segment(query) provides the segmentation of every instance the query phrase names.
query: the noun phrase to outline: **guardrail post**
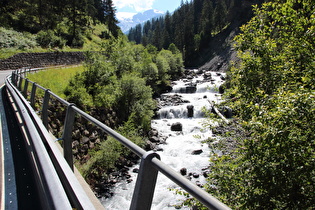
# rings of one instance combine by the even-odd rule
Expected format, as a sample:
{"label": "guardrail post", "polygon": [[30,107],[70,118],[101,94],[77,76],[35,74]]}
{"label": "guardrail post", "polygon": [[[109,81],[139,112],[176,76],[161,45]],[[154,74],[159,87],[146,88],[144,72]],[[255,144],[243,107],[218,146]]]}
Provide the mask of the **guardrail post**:
{"label": "guardrail post", "polygon": [[156,153],[151,152],[147,152],[146,154],[142,156],[138,175],[136,185],[134,191],[130,208],[130,210],[150,210],[152,203],[155,188],[158,172],[158,170],[154,168],[152,163],[151,162],[152,159],[156,157],[156,158],[160,159],[160,156]]}
{"label": "guardrail post", "polygon": [[67,108],[66,118],[65,119],[64,126],[64,130],[62,138],[63,140],[64,157],[72,170],[73,172],[73,162],[72,143],[72,134],[73,126],[75,118],[75,113],[73,108],[74,104],[70,104]]}
{"label": "guardrail post", "polygon": [[27,100],[27,96],[28,82],[30,80],[27,79],[25,79],[25,81],[23,93],[24,96]]}
{"label": "guardrail post", "polygon": [[17,88],[18,82],[18,72],[20,71],[17,70],[13,72],[14,76],[14,84]]}
{"label": "guardrail post", "polygon": [[11,80],[12,84],[16,85],[15,79],[16,81],[15,75],[15,71],[12,71],[11,76]]}
{"label": "guardrail post", "polygon": [[30,99],[30,103],[33,108],[35,108],[35,103],[36,89],[37,87],[36,83],[33,83],[31,93]]}
{"label": "guardrail post", "polygon": [[50,97],[49,89],[48,88],[45,92],[43,101],[42,110],[42,119],[43,123],[47,130],[48,130],[48,109]]}
{"label": "guardrail post", "polygon": [[22,88],[22,82],[23,80],[21,76],[19,78],[19,84],[18,88],[21,92]]}

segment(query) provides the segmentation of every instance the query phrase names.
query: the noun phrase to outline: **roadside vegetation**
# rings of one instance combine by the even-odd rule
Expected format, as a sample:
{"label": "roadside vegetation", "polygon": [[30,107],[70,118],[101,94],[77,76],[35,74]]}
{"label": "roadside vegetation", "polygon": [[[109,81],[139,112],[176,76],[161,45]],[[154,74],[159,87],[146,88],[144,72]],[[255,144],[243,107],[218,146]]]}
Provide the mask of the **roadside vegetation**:
{"label": "roadside vegetation", "polygon": [[[29,79],[39,84],[91,114],[98,115],[111,125],[121,133],[140,146],[145,146],[145,141],[147,137],[156,104],[154,98],[169,87],[171,79],[175,79],[182,75],[183,63],[182,55],[174,44],[170,44],[163,49],[158,49],[151,45],[144,46],[129,42],[126,36],[122,34],[117,24],[118,22],[115,16],[115,9],[111,0],[49,1],[45,0],[37,2],[29,0],[13,0],[0,2],[0,60],[21,52],[76,51],[85,51],[86,60],[82,66],[47,70],[28,75]],[[88,151],[82,149],[83,144],[78,146],[83,158],[77,161],[78,167],[87,179],[92,179],[100,181],[119,164],[118,160],[131,154],[118,142],[108,137],[102,136],[102,140],[86,153]],[[63,110],[56,103],[52,101],[52,112]],[[52,125],[56,131],[58,136],[61,130]],[[81,128],[88,125],[79,124]],[[64,119],[58,119],[61,123]]]}
{"label": "roadside vegetation", "polygon": [[59,68],[48,68],[45,70],[39,71],[35,73],[28,74],[27,77],[28,79],[41,85],[41,86],[51,90],[53,92],[62,98],[66,98],[64,92],[70,81],[74,76],[76,74],[84,71],[84,69],[83,65],[79,65],[80,66],[57,67]]}
{"label": "roadside vegetation", "polygon": [[[223,144],[213,146],[223,151],[223,156],[213,153],[211,159],[211,169],[205,189],[233,209],[314,209],[315,205],[314,193],[315,189],[315,137],[314,133],[315,109],[315,92],[314,79],[315,67],[314,63],[315,57],[315,2],[310,0],[298,1],[290,0],[284,1],[278,0],[263,4],[262,8],[254,7],[255,15],[252,20],[241,28],[242,33],[236,37],[236,48],[241,61],[233,66],[229,72],[228,91],[226,95],[227,102],[235,111],[241,127],[235,132],[225,133]],[[234,146],[229,148],[230,144],[225,144],[229,138],[234,138]],[[242,130],[243,134],[239,139],[234,137]],[[185,202],[194,205],[190,199]]]}
{"label": "roadside vegetation", "polygon": [[[156,105],[154,98],[170,87],[171,79],[177,79],[182,75],[183,67],[183,62],[181,54],[174,44],[171,44],[167,50],[158,51],[155,47],[150,45],[146,47],[129,42],[126,37],[122,36],[115,39],[103,40],[101,51],[86,51],[86,60],[82,66],[53,69],[49,69],[28,75],[29,79],[52,91],[68,101],[75,104],[88,113],[115,113],[116,120],[114,129],[116,129],[123,135],[140,146],[145,146],[145,141],[148,137],[148,133],[151,127],[151,120],[153,116]],[[115,169],[119,159],[127,157],[132,154],[117,141],[108,136],[99,143],[96,147],[89,151],[89,158],[82,161],[77,161],[77,166],[81,172],[87,179],[100,180],[107,176],[106,173]],[[113,116],[106,116],[105,119],[109,119]]]}

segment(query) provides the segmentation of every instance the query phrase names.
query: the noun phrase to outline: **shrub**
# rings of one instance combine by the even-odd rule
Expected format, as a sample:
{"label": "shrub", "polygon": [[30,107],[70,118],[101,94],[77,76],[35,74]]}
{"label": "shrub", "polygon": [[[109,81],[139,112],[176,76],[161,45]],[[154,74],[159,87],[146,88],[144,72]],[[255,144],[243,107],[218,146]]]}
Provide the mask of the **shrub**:
{"label": "shrub", "polygon": [[0,48],[14,48],[22,50],[36,47],[37,45],[35,38],[35,36],[29,33],[21,33],[13,30],[2,28],[4,27],[0,27]]}
{"label": "shrub", "polygon": [[314,60],[315,56],[314,49],[315,39],[313,35],[315,31],[314,24],[314,10],[315,2],[310,0],[300,1],[289,0],[285,1],[278,0],[263,4],[261,8],[255,7],[255,15],[252,20],[242,27],[242,33],[236,37],[238,54],[241,59],[240,63],[231,69],[231,88],[228,93],[236,96],[230,104],[238,110],[238,115],[247,134],[241,139],[239,147],[221,156],[214,156],[212,169],[209,176],[208,191],[221,199],[225,203],[233,208],[252,209],[314,209],[315,199],[314,195],[315,187],[314,181],[315,171],[315,147],[314,122],[315,118],[314,91]]}
{"label": "shrub", "polygon": [[55,47],[62,48],[65,46],[66,42],[63,38],[56,36],[54,32],[52,30],[49,30],[45,31],[41,31],[37,33],[36,38],[37,42],[41,47],[46,48],[51,48]]}

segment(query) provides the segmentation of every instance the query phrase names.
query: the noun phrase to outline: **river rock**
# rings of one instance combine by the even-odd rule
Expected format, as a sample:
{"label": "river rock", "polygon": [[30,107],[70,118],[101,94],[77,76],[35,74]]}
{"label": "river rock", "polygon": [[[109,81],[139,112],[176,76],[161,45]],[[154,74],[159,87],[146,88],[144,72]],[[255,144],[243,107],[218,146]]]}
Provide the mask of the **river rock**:
{"label": "river rock", "polygon": [[181,176],[182,174],[183,176],[187,175],[187,169],[185,168],[184,168],[180,169]]}
{"label": "river rock", "polygon": [[222,94],[225,92],[225,84],[223,84],[219,86],[219,93]]}
{"label": "river rock", "polygon": [[207,171],[204,171],[203,174],[204,177],[207,178],[208,178],[209,175],[207,175],[211,172]]}
{"label": "river rock", "polygon": [[196,181],[196,184],[198,187],[202,187],[202,185],[200,181]]}
{"label": "river rock", "polygon": [[202,149],[201,149],[197,150],[195,150],[190,154],[194,155],[198,155],[204,152],[203,151]]}
{"label": "river rock", "polygon": [[149,151],[150,150],[154,150],[156,148],[156,144],[151,142],[152,141],[146,141],[146,145],[145,150]]}
{"label": "river rock", "polygon": [[155,152],[159,151],[163,151],[163,148],[162,148],[158,146],[156,146],[154,150]]}
{"label": "river rock", "polygon": [[151,136],[149,139],[150,141],[154,143],[158,143],[160,141],[158,136]]}
{"label": "river rock", "polygon": [[220,108],[220,110],[221,114],[222,114],[227,118],[232,118],[233,116],[233,112],[231,108],[226,106],[224,106]]}
{"label": "river rock", "polygon": [[211,72],[205,72],[203,76],[205,80],[209,80],[212,79],[212,75]]}
{"label": "river rock", "polygon": [[197,89],[195,85],[191,86],[187,86],[186,89],[186,93],[195,93]]}
{"label": "river rock", "polygon": [[194,106],[192,105],[188,105],[187,108],[188,114],[188,118],[192,118],[194,115]]}
{"label": "river rock", "polygon": [[195,178],[199,178],[199,174],[197,173],[193,173],[193,177]]}
{"label": "river rock", "polygon": [[155,129],[151,129],[149,132],[149,136],[158,136],[158,131]]}
{"label": "river rock", "polygon": [[171,126],[171,131],[182,131],[182,124],[179,122],[175,123],[174,122]]}

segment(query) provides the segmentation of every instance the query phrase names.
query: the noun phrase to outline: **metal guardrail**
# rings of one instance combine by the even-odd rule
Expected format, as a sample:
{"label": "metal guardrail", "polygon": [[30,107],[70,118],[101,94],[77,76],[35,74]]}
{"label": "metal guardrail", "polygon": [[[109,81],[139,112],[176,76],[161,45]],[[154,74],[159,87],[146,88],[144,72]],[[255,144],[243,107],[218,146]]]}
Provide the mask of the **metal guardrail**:
{"label": "metal guardrail", "polygon": [[[35,101],[36,89],[42,89],[45,93],[43,99],[43,103],[41,113],[42,120],[45,127],[48,128],[48,107],[50,98],[53,97],[67,107],[66,117],[65,118],[62,139],[63,141],[64,157],[72,170],[73,168],[72,141],[72,132],[76,114],[81,116],[98,127],[100,129],[113,137],[141,158],[140,168],[135,187],[130,208],[132,210],[140,209],[143,210],[151,208],[158,172],[160,172],[177,184],[210,209],[231,209],[188,180],[161,161],[159,155],[156,153],[146,151],[98,120],[84,112],[74,105],[66,101],[47,89],[25,78],[26,73],[39,69],[27,69],[22,70],[18,70],[12,73],[11,81],[7,80],[7,84],[13,93],[18,91],[13,86],[17,86],[26,98],[29,83],[32,84],[30,99],[30,104],[34,107]],[[24,82],[24,87],[22,88],[23,80]]]}
{"label": "metal guardrail", "polygon": [[69,209],[95,209],[93,204],[91,202],[66,161],[55,144],[51,139],[51,136],[43,125],[39,117],[32,108],[29,103],[13,84],[14,79],[11,75],[11,82],[9,76],[6,80],[6,87],[16,106],[23,121],[23,125],[26,131],[29,144],[29,159],[31,159],[33,164],[32,170],[38,185],[39,193],[41,197],[40,201],[42,206],[46,209],[56,209],[60,210]]}

